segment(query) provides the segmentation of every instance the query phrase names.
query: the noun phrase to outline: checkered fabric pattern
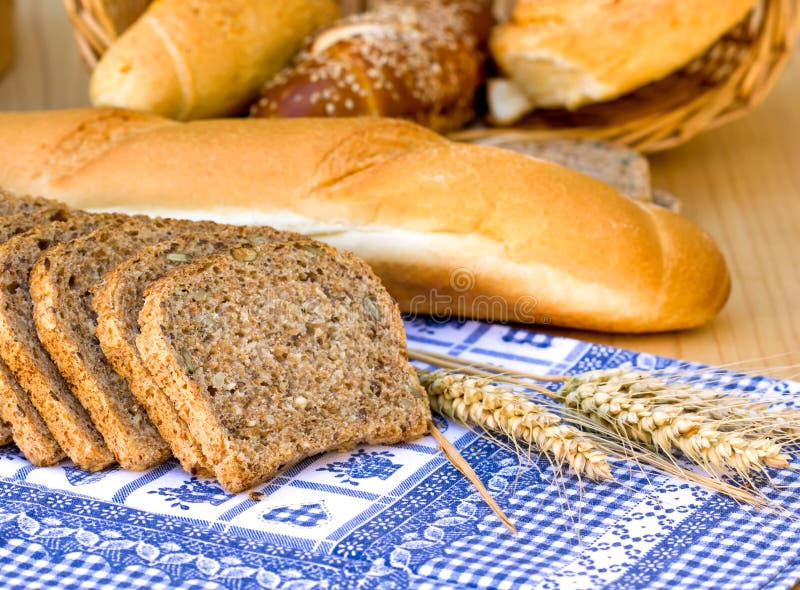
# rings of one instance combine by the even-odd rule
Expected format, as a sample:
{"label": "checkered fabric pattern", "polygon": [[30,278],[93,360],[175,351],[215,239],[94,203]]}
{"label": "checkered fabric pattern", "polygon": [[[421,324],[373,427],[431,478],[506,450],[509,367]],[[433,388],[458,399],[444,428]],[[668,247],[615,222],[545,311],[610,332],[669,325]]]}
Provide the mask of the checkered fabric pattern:
{"label": "checkered fabric pattern", "polygon": [[[243,590],[247,588],[315,588],[511,589],[664,590],[675,588],[788,590],[800,579],[800,473],[795,469],[769,473],[760,490],[784,511],[755,510],[702,488],[624,463],[613,463],[615,482],[582,482],[573,477],[554,479],[553,468],[543,457],[520,461],[518,455],[452,422],[437,419],[441,430],[458,448],[520,531],[514,536],[506,530],[467,481],[445,460],[430,437],[395,447],[370,447],[309,458],[256,489],[257,494],[228,494],[214,482],[186,475],[174,461],[140,474],[117,469],[87,474],[68,464],[49,468],[32,467],[13,446],[0,447],[0,589]],[[792,405],[800,400],[800,384],[723,371],[504,326],[416,319],[406,321],[409,346],[538,373],[574,373],[615,366],[669,372],[701,371],[707,383]]]}
{"label": "checkered fabric pattern", "polygon": [[298,526],[313,526],[326,517],[324,510],[319,505],[292,505],[288,506],[284,506],[277,510],[270,512],[269,516],[270,520],[292,523]]}

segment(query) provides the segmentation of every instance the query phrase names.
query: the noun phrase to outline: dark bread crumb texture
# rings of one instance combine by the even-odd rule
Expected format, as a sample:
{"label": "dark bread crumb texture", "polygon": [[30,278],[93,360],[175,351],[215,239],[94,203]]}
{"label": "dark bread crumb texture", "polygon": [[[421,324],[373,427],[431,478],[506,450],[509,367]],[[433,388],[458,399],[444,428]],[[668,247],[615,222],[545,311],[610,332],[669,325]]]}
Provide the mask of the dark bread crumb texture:
{"label": "dark bread crumb texture", "polygon": [[91,305],[92,290],[108,270],[132,256],[141,248],[187,231],[193,227],[193,222],[159,219],[130,218],[125,221],[100,228],[88,235],[56,246],[41,256],[33,268],[30,280],[31,293],[34,304],[34,317],[39,338],[78,399],[85,408],[119,464],[126,469],[141,470],[161,463],[170,456],[170,450],[128,388],[126,383],[113,369],[105,358],[95,335],[95,317]]}
{"label": "dark bread crumb texture", "polygon": [[[35,262],[41,254],[62,241],[72,240],[104,225],[122,219],[117,215],[92,215],[72,212],[67,220],[43,224],[0,245],[0,267],[4,268],[0,280],[0,355],[21,387],[16,396],[14,415],[7,419],[13,425],[24,419],[29,425],[40,424],[40,428],[23,430],[15,429],[15,440],[28,459],[37,464],[54,463],[63,457],[61,449],[79,466],[88,470],[99,470],[113,463],[114,459],[86,412],[75,397],[39,341],[33,319],[33,308],[29,288],[28,277]],[[35,443],[21,440],[23,436],[44,440],[54,438],[60,448],[48,459],[40,454],[35,462],[25,450]]]}
{"label": "dark bread crumb texture", "polygon": [[117,372],[127,381],[134,396],[145,409],[161,435],[169,444],[173,453],[188,473],[208,476],[213,474],[199,444],[191,434],[185,422],[180,418],[168,397],[156,384],[143,364],[136,348],[135,341],[139,331],[138,320],[145,288],[151,283],[187,262],[213,253],[240,242],[262,243],[268,241],[290,239],[294,235],[265,227],[230,227],[202,233],[187,234],[145,248],[132,258],[114,268],[105,275],[101,284],[95,290],[91,305],[97,316],[97,335],[106,357]]}
{"label": "dark bread crumb texture", "polygon": [[236,248],[183,267],[149,287],[140,319],[141,331],[136,343],[148,368],[173,401],[213,465],[218,479],[229,491],[242,491],[270,477],[282,466],[323,451],[366,443],[396,443],[424,435],[430,415],[428,400],[407,360],[404,330],[397,307],[367,265],[354,256],[308,239],[291,242]]}

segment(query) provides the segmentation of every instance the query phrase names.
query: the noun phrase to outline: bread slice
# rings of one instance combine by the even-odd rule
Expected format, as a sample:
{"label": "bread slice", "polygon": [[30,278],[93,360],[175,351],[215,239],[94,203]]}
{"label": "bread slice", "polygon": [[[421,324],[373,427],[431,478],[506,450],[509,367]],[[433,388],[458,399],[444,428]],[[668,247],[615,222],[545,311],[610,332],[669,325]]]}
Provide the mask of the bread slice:
{"label": "bread slice", "polygon": [[19,385],[15,387],[4,387],[0,396],[0,416],[13,426],[15,441],[29,461],[36,465],[52,465],[64,458],[64,452],[77,465],[88,470],[98,470],[113,463],[114,459],[86,412],[72,393],[38,339],[33,319],[33,309],[28,282],[30,272],[40,254],[60,242],[68,241],[89,233],[99,227],[123,219],[121,215],[92,215],[74,212],[67,220],[39,226],[4,243],[0,248],[0,267],[4,270],[0,279],[0,374],[7,365]]}
{"label": "bread slice", "polygon": [[4,217],[0,217],[0,243],[4,243],[15,236],[23,233],[39,225],[57,221],[64,221],[69,217],[70,213],[66,207],[57,205],[53,207],[45,207],[31,211],[25,211]]}
{"label": "bread slice", "polygon": [[184,235],[143,249],[135,256],[111,270],[94,290],[92,307],[97,316],[97,336],[105,355],[118,374],[125,378],[134,396],[144,408],[161,435],[169,444],[173,453],[188,473],[204,476],[214,475],[199,445],[175,410],[170,400],[155,383],[142,362],[134,342],[139,332],[138,317],[143,301],[144,290],[152,282],[161,278],[184,263],[242,242],[260,243],[296,238],[300,236],[274,230],[268,227],[232,227],[215,233]]}
{"label": "bread slice", "polygon": [[[50,437],[39,416],[28,412],[30,404],[16,404],[15,400],[24,397],[24,393],[4,363],[0,360],[0,418],[5,425],[0,430],[0,440],[6,440],[8,433],[25,455],[31,457],[31,462],[38,465],[51,465],[64,458],[63,453],[54,440]],[[12,213],[0,219],[0,244],[40,224],[66,219],[69,215],[67,208],[62,204],[44,199],[28,197],[16,197],[0,191],[0,212]],[[41,441],[30,434],[42,432]],[[5,277],[7,273],[3,272],[0,276]]]}
{"label": "bread slice", "polygon": [[230,492],[240,492],[269,478],[282,466],[323,451],[366,443],[396,443],[424,435],[430,416],[428,401],[407,358],[404,328],[396,305],[367,265],[353,255],[310,240],[233,248],[183,266],[148,287],[139,320],[141,332],[135,341],[143,361],[158,385],[167,393],[213,467],[218,480]]}
{"label": "bread slice", "polygon": [[5,446],[13,441],[12,433],[10,425],[0,421],[0,446]]}
{"label": "bread slice", "polygon": [[65,458],[64,452],[50,433],[38,412],[31,404],[29,399],[5,364],[0,362],[0,415],[7,423],[9,438],[15,442],[20,450],[30,463],[37,466],[48,466],[56,464]]}
{"label": "bread slice", "polygon": [[29,213],[45,209],[65,209],[66,205],[52,200],[39,197],[25,196],[18,196],[10,193],[4,190],[0,189],[0,217],[6,217],[22,213]]}
{"label": "bread slice", "polygon": [[140,470],[159,464],[170,456],[169,448],[148,418],[144,410],[132,396],[124,380],[113,369],[105,358],[95,335],[95,321],[91,305],[91,290],[108,270],[132,256],[141,248],[187,231],[194,226],[193,222],[160,219],[152,220],[132,218],[99,229],[86,236],[60,244],[45,252],[34,265],[30,277],[30,291],[33,303],[34,319],[40,341],[101,434],[119,464],[125,469]]}

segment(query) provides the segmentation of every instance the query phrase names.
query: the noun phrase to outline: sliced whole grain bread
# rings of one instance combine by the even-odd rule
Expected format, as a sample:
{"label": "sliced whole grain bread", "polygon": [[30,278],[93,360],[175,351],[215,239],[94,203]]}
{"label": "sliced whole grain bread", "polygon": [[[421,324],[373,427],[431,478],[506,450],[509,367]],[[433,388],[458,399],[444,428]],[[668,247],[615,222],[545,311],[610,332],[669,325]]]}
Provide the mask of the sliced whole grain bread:
{"label": "sliced whole grain bread", "polygon": [[134,396],[144,408],[161,435],[169,444],[173,453],[187,472],[195,475],[208,476],[214,475],[199,445],[175,410],[170,400],[156,384],[143,364],[136,348],[135,340],[139,332],[138,317],[143,301],[143,294],[146,287],[186,262],[238,244],[299,239],[299,235],[276,231],[267,227],[231,227],[207,234],[188,234],[144,248],[135,256],[112,269],[93,290],[92,307],[97,316],[97,336],[106,357],[117,372],[126,379]]}
{"label": "sliced whole grain bread", "polygon": [[70,213],[66,208],[60,206],[43,208],[32,211],[27,211],[0,218],[0,244],[39,225],[57,221],[64,221],[69,217]]}
{"label": "sliced whole grain bread", "polygon": [[4,446],[12,442],[13,440],[11,428],[8,424],[0,421],[0,446]]}
{"label": "sliced whole grain bread", "polygon": [[[44,426],[42,421],[24,397],[24,393],[6,365],[0,359],[0,418],[4,422],[21,451],[36,465],[51,465],[64,458],[63,453]],[[62,204],[44,199],[25,197],[15,197],[3,193],[0,197],[0,211],[14,213],[0,219],[0,243],[5,243],[10,239],[29,230],[35,226],[65,219],[70,215],[66,207]],[[0,276],[4,277],[8,274],[4,268]],[[41,434],[41,438],[34,435]]]}
{"label": "sliced whole grain bread", "polygon": [[0,217],[6,217],[22,213],[30,213],[45,209],[66,209],[66,205],[52,200],[39,197],[25,196],[19,196],[12,194],[0,189]]}
{"label": "sliced whole grain bread", "polygon": [[161,463],[170,456],[169,448],[130,391],[124,379],[115,372],[104,356],[95,334],[96,324],[91,305],[91,291],[105,273],[146,246],[192,230],[200,225],[193,222],[173,220],[129,218],[125,221],[105,226],[85,236],[58,245],[42,254],[31,271],[29,283],[34,312],[34,320],[40,341],[101,434],[119,464],[125,469],[142,470]]}
{"label": "sliced whole grain bread", "polygon": [[41,254],[58,243],[74,239],[109,223],[122,221],[121,215],[93,215],[73,212],[67,220],[39,226],[0,245],[0,266],[4,271],[0,277],[0,356],[20,385],[14,388],[4,388],[0,396],[0,416],[14,427],[15,441],[29,461],[37,465],[51,465],[60,461],[65,453],[77,465],[87,470],[98,470],[113,463],[114,458],[83,408],[73,394],[39,341],[33,319],[33,309],[28,282],[30,271]]}
{"label": "sliced whole grain bread", "polygon": [[37,466],[52,466],[65,458],[65,454],[50,433],[38,412],[32,405],[26,393],[20,386],[4,362],[0,364],[0,415],[8,424],[9,433],[11,438],[29,462]]}
{"label": "sliced whole grain bread", "polygon": [[231,492],[242,491],[274,475],[280,467],[327,450],[351,447],[360,443],[397,443],[424,435],[430,416],[429,403],[407,358],[405,334],[398,308],[366,263],[352,255],[308,239],[234,248],[182,266],[146,289],[136,344],[146,368],[170,399],[200,445],[221,484]]}

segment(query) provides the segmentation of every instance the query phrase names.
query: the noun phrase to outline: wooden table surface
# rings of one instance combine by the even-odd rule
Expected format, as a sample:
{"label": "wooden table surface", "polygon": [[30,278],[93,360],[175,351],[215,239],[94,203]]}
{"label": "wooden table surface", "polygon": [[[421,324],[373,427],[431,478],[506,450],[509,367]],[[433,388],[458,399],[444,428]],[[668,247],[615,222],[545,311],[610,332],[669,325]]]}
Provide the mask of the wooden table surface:
{"label": "wooden table surface", "polygon": [[[768,101],[748,117],[704,135],[679,148],[651,157],[655,187],[670,191],[683,201],[685,214],[710,232],[719,241],[730,266],[733,282],[732,296],[723,312],[707,326],[686,332],[638,336],[563,331],[559,333],[579,338],[672,357],[718,365],[743,363],[744,368],[787,378],[800,373],[800,107],[800,57],[795,57]],[[0,109],[42,109],[87,106],[87,73],[77,56],[71,29],[57,0],[26,0],[17,2],[17,59],[14,67],[0,83]]]}

